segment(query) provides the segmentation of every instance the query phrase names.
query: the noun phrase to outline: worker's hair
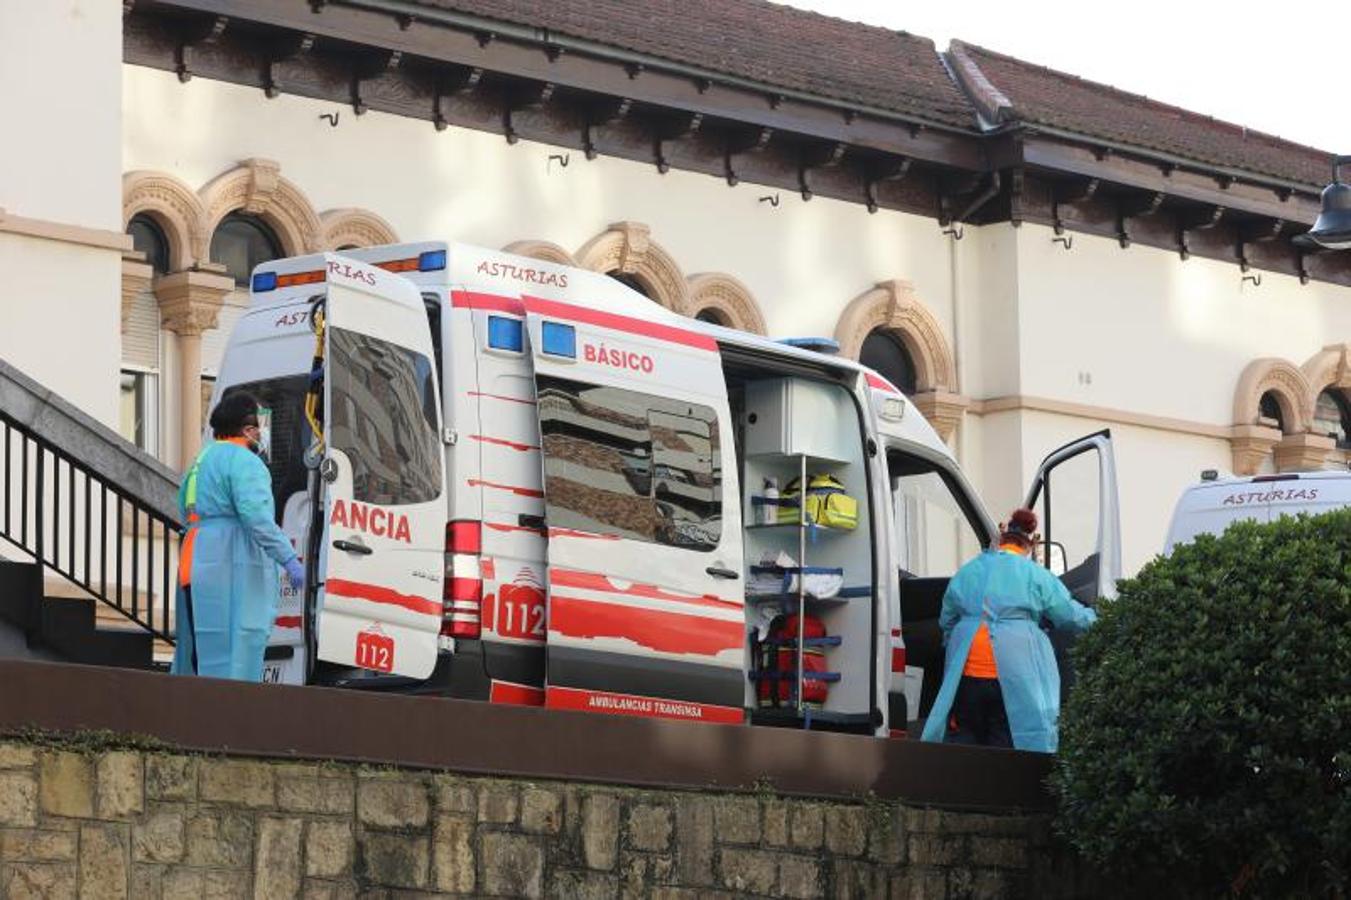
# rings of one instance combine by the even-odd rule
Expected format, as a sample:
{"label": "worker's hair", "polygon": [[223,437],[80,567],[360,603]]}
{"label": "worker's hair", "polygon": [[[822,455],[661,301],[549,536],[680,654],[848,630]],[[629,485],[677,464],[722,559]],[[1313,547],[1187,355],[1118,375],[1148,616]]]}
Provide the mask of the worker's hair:
{"label": "worker's hair", "polygon": [[236,392],[228,395],[218,403],[211,414],[209,423],[216,438],[238,437],[246,425],[257,425],[259,403],[255,397],[245,392]]}
{"label": "worker's hair", "polygon": [[1033,537],[1037,533],[1038,521],[1035,511],[1025,508],[1018,508],[1011,513],[1007,523],[1003,528],[1001,535],[1001,542],[1014,542],[1026,547],[1032,547]]}

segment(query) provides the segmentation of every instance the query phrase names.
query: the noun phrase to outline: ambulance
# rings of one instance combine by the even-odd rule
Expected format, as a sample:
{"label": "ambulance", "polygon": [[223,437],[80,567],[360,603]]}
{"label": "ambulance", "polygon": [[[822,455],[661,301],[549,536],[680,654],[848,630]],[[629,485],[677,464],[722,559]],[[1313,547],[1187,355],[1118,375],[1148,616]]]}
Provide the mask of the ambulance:
{"label": "ambulance", "polygon": [[1175,546],[1193,541],[1200,534],[1222,534],[1234,521],[1249,520],[1266,523],[1282,517],[1302,514],[1315,515],[1351,506],[1351,472],[1333,470],[1259,475],[1222,477],[1214,470],[1205,470],[1200,481],[1187,487],[1178,499],[1165,542],[1164,555],[1169,555]]}
{"label": "ambulance", "polygon": [[[252,275],[250,308],[232,331],[212,399],[247,390],[261,401],[278,518],[307,564],[307,586],[284,596],[266,661],[267,681],[411,692],[613,714],[821,729],[885,736],[913,727],[937,689],[943,657],[935,618],[947,580],[960,562],[997,539],[997,527],[944,443],[898,388],[854,361],[677,315],[607,275],[454,243],[430,241],[265,262]],[[1111,437],[1102,432],[1057,450],[1038,470],[1028,497],[1059,534],[1074,529],[1091,548],[1068,575],[1084,597],[1110,596],[1121,567]],[[1086,498],[1062,475],[1074,461],[1090,475]]]}

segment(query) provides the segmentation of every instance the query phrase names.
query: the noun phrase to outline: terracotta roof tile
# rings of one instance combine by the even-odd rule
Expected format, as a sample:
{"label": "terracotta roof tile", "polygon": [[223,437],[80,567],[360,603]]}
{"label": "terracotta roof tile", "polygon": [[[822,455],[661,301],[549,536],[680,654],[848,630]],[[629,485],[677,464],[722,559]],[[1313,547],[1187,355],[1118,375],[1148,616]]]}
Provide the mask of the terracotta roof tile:
{"label": "terracotta roof tile", "polygon": [[974,130],[976,118],[969,100],[950,78],[931,39],[843,20],[759,0],[415,0],[419,5],[444,9],[517,25],[544,28],[556,33],[813,96],[872,107],[936,123]]}
{"label": "terracotta roof tile", "polygon": [[1040,124],[1208,164],[1319,187],[1329,182],[1333,154],[1232,124],[956,40],[949,49],[956,69],[965,74],[971,72],[962,59],[972,62],[989,84],[971,86],[973,97],[986,115],[1002,100],[1009,105],[1000,111],[1000,120]]}

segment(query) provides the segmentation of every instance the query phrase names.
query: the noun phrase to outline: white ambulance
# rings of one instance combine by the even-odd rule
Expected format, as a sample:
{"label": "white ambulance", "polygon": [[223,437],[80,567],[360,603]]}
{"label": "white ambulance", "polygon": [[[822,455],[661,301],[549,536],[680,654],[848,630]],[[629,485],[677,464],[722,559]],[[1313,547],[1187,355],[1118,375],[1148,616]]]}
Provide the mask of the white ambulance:
{"label": "white ambulance", "polygon": [[[251,308],[232,332],[212,401],[234,390],[250,390],[270,410],[268,448],[279,518],[307,561],[308,588],[285,598],[268,655],[268,680],[418,691],[491,701],[724,723],[770,724],[887,735],[920,716],[942,676],[936,617],[947,578],[962,560],[996,539],[996,527],[946,447],[900,390],[855,362],[678,316],[606,275],[443,241],[382,247],[274,261],[254,271]],[[1070,571],[1081,597],[1111,596],[1121,563],[1110,436],[1102,432],[1051,454],[1028,496],[1048,510],[1051,476],[1081,465],[1093,487],[1084,498],[1067,489],[1083,479],[1055,476],[1055,545],[1073,529],[1084,559]]]}
{"label": "white ambulance", "polygon": [[1351,472],[1331,470],[1221,478],[1214,470],[1207,470],[1199,483],[1188,486],[1179,498],[1170,525],[1164,549],[1164,555],[1170,554],[1176,545],[1190,542],[1201,534],[1221,534],[1233,523],[1242,520],[1271,522],[1282,516],[1303,514],[1315,515],[1351,506]]}

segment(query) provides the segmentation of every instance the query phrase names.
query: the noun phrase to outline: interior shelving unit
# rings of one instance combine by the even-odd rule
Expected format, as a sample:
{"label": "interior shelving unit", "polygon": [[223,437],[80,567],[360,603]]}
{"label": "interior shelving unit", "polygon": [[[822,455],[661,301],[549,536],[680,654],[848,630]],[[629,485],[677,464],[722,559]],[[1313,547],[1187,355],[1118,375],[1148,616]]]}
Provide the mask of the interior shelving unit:
{"label": "interior shelving unit", "polygon": [[[787,727],[865,729],[871,720],[870,677],[873,597],[871,528],[868,519],[864,455],[855,406],[838,386],[797,378],[781,378],[747,386],[745,443],[746,525],[746,557],[751,576],[764,572],[760,559],[785,551],[797,564],[783,572],[792,589],[772,594],[747,593],[748,631],[762,625],[770,612],[797,615],[797,634],[780,637],[752,637],[758,648],[768,646],[775,661],[783,648],[791,649],[794,661],[786,705],[761,708],[756,690],[765,673],[758,669],[761,653],[751,653],[754,664],[747,690],[752,723]],[[781,497],[777,502],[764,500],[761,486],[772,477],[782,493],[796,479],[801,487],[798,498],[803,499],[812,475],[832,474],[858,502],[859,519],[855,530],[841,529],[807,522],[805,506]],[[812,596],[802,571],[819,568],[843,572],[843,586],[831,597]],[[819,708],[803,702],[805,681],[827,682],[830,693]],[[792,522],[761,523],[758,511],[768,503],[797,512]],[[825,672],[804,671],[804,653],[810,650],[825,655]],[[805,615],[815,616],[826,627],[827,637],[806,637]],[[772,681],[771,693],[778,695],[778,680]]]}

